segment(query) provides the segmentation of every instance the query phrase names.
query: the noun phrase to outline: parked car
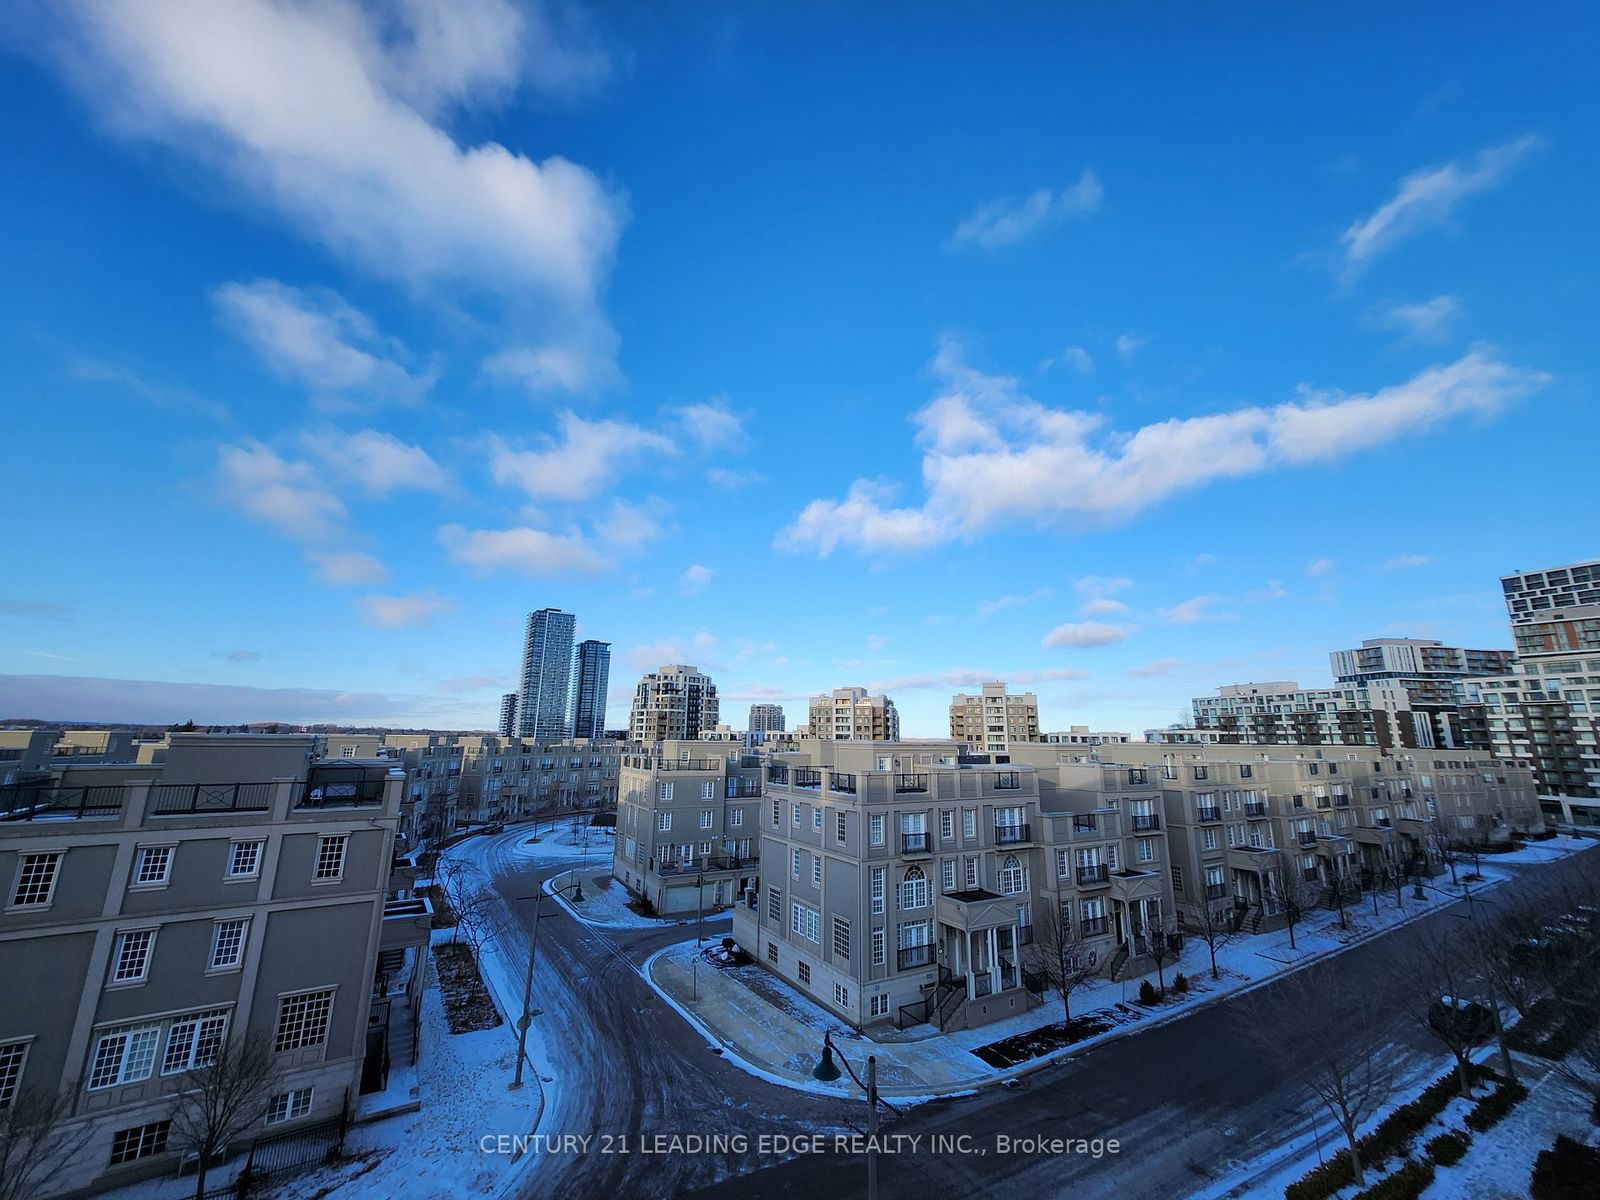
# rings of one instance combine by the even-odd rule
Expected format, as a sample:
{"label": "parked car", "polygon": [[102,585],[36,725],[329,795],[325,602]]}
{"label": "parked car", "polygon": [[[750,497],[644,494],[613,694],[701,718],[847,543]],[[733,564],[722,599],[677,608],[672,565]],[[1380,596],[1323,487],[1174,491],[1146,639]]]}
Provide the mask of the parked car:
{"label": "parked car", "polygon": [[1428,1024],[1443,1037],[1473,1045],[1487,1042],[1494,1029],[1493,1014],[1487,1006],[1479,1002],[1445,995],[1429,1005]]}

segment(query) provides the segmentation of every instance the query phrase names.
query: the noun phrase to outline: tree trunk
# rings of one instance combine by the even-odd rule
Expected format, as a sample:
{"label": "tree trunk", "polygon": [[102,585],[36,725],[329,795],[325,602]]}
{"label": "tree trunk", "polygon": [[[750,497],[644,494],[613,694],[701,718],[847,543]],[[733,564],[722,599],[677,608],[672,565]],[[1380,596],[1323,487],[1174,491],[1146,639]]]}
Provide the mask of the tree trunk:
{"label": "tree trunk", "polygon": [[1457,1064],[1458,1078],[1462,1097],[1468,1098],[1472,1097],[1472,1089],[1471,1078],[1468,1068],[1468,1058],[1463,1054],[1457,1053]]}
{"label": "tree trunk", "polygon": [[1354,1125],[1345,1128],[1354,1184],[1359,1188],[1365,1185],[1365,1177],[1359,1149],[1359,1144]]}
{"label": "tree trunk", "polygon": [[1214,980],[1220,979],[1216,955],[1216,947],[1214,943],[1209,945],[1211,968],[1211,973]]}
{"label": "tree trunk", "polygon": [[196,1200],[204,1200],[206,1188],[206,1155],[201,1153],[198,1160],[196,1172],[196,1185],[195,1196]]}

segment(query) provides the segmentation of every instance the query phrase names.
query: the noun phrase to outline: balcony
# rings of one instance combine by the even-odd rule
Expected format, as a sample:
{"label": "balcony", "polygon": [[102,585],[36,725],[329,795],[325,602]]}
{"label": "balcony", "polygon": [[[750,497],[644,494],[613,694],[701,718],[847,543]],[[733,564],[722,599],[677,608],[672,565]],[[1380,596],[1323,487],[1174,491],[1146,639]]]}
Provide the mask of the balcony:
{"label": "balcony", "polygon": [[1014,845],[1030,841],[1030,825],[1025,824],[996,825],[995,830],[995,841],[997,845]]}
{"label": "balcony", "polygon": [[787,766],[770,766],[768,772],[768,782],[772,784],[778,784],[787,785],[789,781],[789,772]]}
{"label": "balcony", "polygon": [[830,790],[836,793],[847,794],[855,794],[857,790],[857,777],[852,773],[846,773],[832,772],[830,776]]}
{"label": "balcony", "polygon": [[820,770],[808,768],[797,768],[792,773],[791,778],[792,786],[797,788],[820,789],[822,780]]}
{"label": "balcony", "polygon": [[1313,846],[1318,838],[1314,831],[1304,830],[1296,832],[1296,841],[1301,846]]}
{"label": "balcony", "polygon": [[931,943],[923,945],[900,947],[897,951],[897,967],[900,971],[929,966],[932,962],[934,948]]}
{"label": "balcony", "polygon": [[996,790],[1017,790],[1021,788],[1020,775],[1016,772],[1000,772],[994,776],[994,786]]}
{"label": "balcony", "polygon": [[385,901],[380,937],[380,949],[387,950],[426,945],[429,941],[432,924],[432,908],[430,900],[424,897]]}
{"label": "balcony", "polygon": [[1083,919],[1080,923],[1080,936],[1085,938],[1105,935],[1108,930],[1108,917],[1101,916]]}
{"label": "balcony", "polygon": [[1076,869],[1076,881],[1079,886],[1093,886],[1107,884],[1109,880],[1109,869],[1105,863],[1090,865],[1079,865]]}
{"label": "balcony", "polygon": [[1160,817],[1152,812],[1148,814],[1135,814],[1131,816],[1131,828],[1134,833],[1143,833],[1159,831],[1160,827]]}
{"label": "balcony", "polygon": [[902,832],[900,836],[901,846],[901,853],[907,855],[923,855],[931,853],[931,835],[926,832]]}
{"label": "balcony", "polygon": [[1265,817],[1267,813],[1266,803],[1258,801],[1247,801],[1244,806],[1246,817],[1252,819]]}
{"label": "balcony", "polygon": [[1207,822],[1217,822],[1221,821],[1222,817],[1220,809],[1215,807],[1201,808],[1197,810],[1197,820],[1202,823]]}
{"label": "balcony", "polygon": [[1098,830],[1098,823],[1095,815],[1091,814],[1074,815],[1073,822],[1073,832],[1077,834],[1094,833]]}
{"label": "balcony", "polygon": [[[384,800],[386,781],[382,779],[367,779],[331,782],[319,782],[314,779],[311,785],[295,802],[294,809],[313,809],[380,806]],[[264,811],[267,806],[263,800],[258,807],[250,809],[237,809],[234,811]],[[253,787],[266,785],[236,785],[240,787]]]}
{"label": "balcony", "polygon": [[1340,807],[1349,807],[1351,802],[1350,797],[1346,794],[1338,794],[1333,797],[1335,806]]}
{"label": "balcony", "polygon": [[753,855],[748,857],[724,855],[709,855],[689,861],[662,860],[655,864],[656,873],[662,875],[679,875],[703,872],[752,870],[759,866],[759,856]]}
{"label": "balcony", "polygon": [[89,818],[115,818],[121,814],[125,789],[121,786],[70,787],[61,788],[24,786],[0,787],[0,821],[48,821]]}
{"label": "balcony", "polygon": [[895,774],[894,779],[894,792],[899,793],[926,793],[928,789],[928,778],[926,774]]}
{"label": "balcony", "polygon": [[1205,885],[1204,893],[1207,900],[1215,900],[1224,898],[1228,893],[1227,885],[1224,883],[1209,883]]}

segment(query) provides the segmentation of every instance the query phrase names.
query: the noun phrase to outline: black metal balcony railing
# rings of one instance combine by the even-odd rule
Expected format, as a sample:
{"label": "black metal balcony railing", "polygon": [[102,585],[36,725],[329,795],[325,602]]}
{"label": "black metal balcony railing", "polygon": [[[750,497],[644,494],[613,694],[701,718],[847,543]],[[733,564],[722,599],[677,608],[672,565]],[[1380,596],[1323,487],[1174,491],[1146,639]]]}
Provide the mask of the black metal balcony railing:
{"label": "black metal balcony railing", "polygon": [[1383,829],[1389,829],[1393,827],[1393,821],[1389,818],[1385,817],[1383,818],[1377,818],[1374,823],[1376,828]]}
{"label": "black metal balcony railing", "polygon": [[1221,899],[1227,894],[1227,886],[1223,883],[1208,883],[1205,887],[1205,897],[1210,900]]}
{"label": "black metal balcony railing", "polygon": [[1079,885],[1090,885],[1108,882],[1109,875],[1107,865],[1102,863],[1093,865],[1079,865],[1076,869],[1076,880]]}
{"label": "black metal balcony railing", "polygon": [[997,845],[1008,845],[1026,842],[1030,840],[1030,825],[1024,824],[997,825],[995,829],[995,840]]}
{"label": "black metal balcony railing", "polygon": [[114,817],[121,812],[125,790],[122,786],[54,787],[13,786],[0,788],[0,821],[52,820]]}
{"label": "black metal balcony railing", "polygon": [[1197,810],[1197,819],[1201,822],[1216,822],[1221,820],[1221,812],[1219,808],[1212,807],[1210,808],[1201,808]]}
{"label": "black metal balcony railing", "polygon": [[928,777],[924,774],[895,774],[894,779],[894,790],[898,793],[917,793],[928,792]]}
{"label": "black metal balcony railing", "polygon": [[857,793],[857,779],[854,773],[847,773],[833,772],[830,776],[830,789],[836,793],[853,794]]}
{"label": "black metal balcony railing", "polygon": [[1075,833],[1091,833],[1097,831],[1098,825],[1095,815],[1074,816],[1073,829]]}
{"label": "black metal balcony railing", "polygon": [[687,861],[659,860],[656,867],[657,874],[691,874],[701,871],[731,871],[751,869],[759,865],[759,856],[709,855]]}
{"label": "black metal balcony railing", "polygon": [[769,766],[768,771],[768,782],[771,784],[780,784],[787,785],[789,781],[789,772],[787,767]]}
{"label": "black metal balcony railing", "polygon": [[1339,807],[1349,807],[1351,802],[1349,795],[1336,795],[1334,798],[1335,805]]}
{"label": "black metal balcony railing", "polygon": [[901,947],[897,949],[897,966],[901,971],[929,965],[933,959],[933,948],[932,944]]}
{"label": "black metal balcony railing", "polygon": [[931,852],[931,835],[925,832],[903,832],[901,836],[901,853],[906,854],[925,854]]}
{"label": "black metal balcony railing", "polygon": [[1258,801],[1247,801],[1245,804],[1245,814],[1247,818],[1260,818],[1266,816],[1266,803]]}
{"label": "black metal balcony railing", "polygon": [[1104,935],[1108,929],[1108,918],[1103,917],[1086,918],[1080,922],[1080,934],[1084,937]]}
{"label": "black metal balcony railing", "polygon": [[1131,785],[1141,785],[1147,783],[1147,777],[1145,769],[1130,769],[1127,773],[1127,782]]}
{"label": "black metal balcony railing", "polygon": [[749,798],[762,796],[763,790],[759,781],[729,777],[726,786],[726,798]]}
{"label": "black metal balcony railing", "polygon": [[[236,783],[232,784],[157,784],[151,788],[149,812],[158,815],[191,814],[211,812],[264,812],[270,810],[273,784],[267,783]],[[295,807],[307,807],[307,794],[296,784]],[[324,792],[330,787],[354,786],[317,784]],[[377,802],[381,804],[381,792]]]}
{"label": "black metal balcony railing", "polygon": [[381,779],[365,779],[360,781],[314,782],[296,798],[294,808],[325,808],[377,806],[383,803],[386,782]]}
{"label": "black metal balcony railing", "polygon": [[1021,788],[1020,775],[1016,772],[1002,772],[996,774],[994,786],[998,790],[1017,790]]}
{"label": "black metal balcony railing", "polygon": [[1034,927],[1030,924],[1018,926],[1018,938],[1019,944],[1024,945],[1034,944],[1035,936]]}
{"label": "black metal balcony railing", "polygon": [[1305,881],[1316,881],[1319,876],[1317,868],[1313,867],[1302,868],[1302,876]]}
{"label": "black metal balcony railing", "polygon": [[1314,831],[1297,831],[1297,841],[1300,846],[1309,846],[1314,844],[1316,840],[1316,835]]}
{"label": "black metal balcony railing", "polygon": [[1131,818],[1131,826],[1134,832],[1148,832],[1160,829],[1160,819],[1158,815],[1152,814],[1134,814]]}
{"label": "black metal balcony railing", "polygon": [[792,786],[799,788],[820,788],[822,779],[820,770],[808,768],[799,768],[792,771],[791,776]]}

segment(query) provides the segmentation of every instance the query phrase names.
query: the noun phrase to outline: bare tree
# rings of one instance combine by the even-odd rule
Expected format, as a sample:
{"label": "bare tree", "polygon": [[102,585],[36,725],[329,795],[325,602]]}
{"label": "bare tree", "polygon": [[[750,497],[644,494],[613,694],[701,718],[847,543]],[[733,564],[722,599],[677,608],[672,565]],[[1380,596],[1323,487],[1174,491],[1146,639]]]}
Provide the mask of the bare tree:
{"label": "bare tree", "polygon": [[83,1151],[90,1137],[91,1127],[89,1122],[72,1122],[74,1098],[72,1092],[50,1093],[34,1088],[23,1088],[0,1112],[0,1200],[28,1200],[42,1193],[48,1180],[62,1171]]}
{"label": "bare tree", "polygon": [[1452,887],[1459,886],[1457,874],[1457,865],[1460,856],[1454,843],[1444,832],[1437,820],[1431,823],[1428,838],[1435,856],[1442,863],[1450,870]]}
{"label": "bare tree", "polygon": [[472,865],[456,858],[442,859],[439,868],[440,884],[454,917],[451,938],[452,944],[464,937],[476,956],[495,931],[495,917],[498,907],[481,873]]}
{"label": "bare tree", "polygon": [[1478,973],[1471,964],[1473,938],[1470,929],[1444,931],[1424,925],[1419,926],[1394,966],[1397,977],[1410,983],[1411,1000],[1421,1024],[1450,1052],[1455,1061],[1461,1096],[1472,1096],[1472,1050],[1486,1041],[1491,1028],[1491,1014],[1473,999]]}
{"label": "bare tree", "polygon": [[1290,949],[1296,949],[1296,927],[1307,909],[1315,904],[1315,890],[1297,874],[1295,878],[1285,886],[1282,897],[1282,903],[1288,929]]}
{"label": "bare tree", "polygon": [[1096,975],[1095,967],[1090,964],[1090,955],[1082,939],[1079,927],[1057,904],[1048,904],[1039,911],[1034,928],[1034,942],[1026,948],[1025,958],[1030,970],[1043,976],[1049,987],[1057,993],[1063,1005],[1064,1022],[1071,1023],[1071,996],[1090,982]]}
{"label": "bare tree", "polygon": [[1208,900],[1201,905],[1195,921],[1194,933],[1205,943],[1209,953],[1212,979],[1220,979],[1217,958],[1218,951],[1234,940],[1239,931],[1235,921],[1234,907],[1231,901],[1224,899]]}
{"label": "bare tree", "polygon": [[1295,971],[1234,1003],[1234,1020],[1259,1055],[1276,1066],[1282,1076],[1301,1080],[1344,1135],[1357,1188],[1366,1183],[1358,1139],[1358,1128],[1384,1105],[1395,1089],[1394,1057],[1378,1023],[1367,1016],[1371,997],[1335,965],[1325,969]]}
{"label": "bare tree", "polygon": [[1177,922],[1172,916],[1162,915],[1146,930],[1146,938],[1149,956],[1158,970],[1158,993],[1165,996],[1164,967],[1177,961],[1181,946]]}
{"label": "bare tree", "polygon": [[170,1112],[172,1134],[177,1144],[197,1156],[196,1198],[204,1198],[208,1165],[263,1116],[281,1077],[270,1042],[258,1033],[229,1040],[217,1048],[214,1060],[185,1072]]}
{"label": "bare tree", "polygon": [[1569,1055],[1556,1064],[1555,1075],[1561,1084],[1589,1102],[1592,1114],[1600,1121],[1600,1026],[1595,1019],[1599,1014],[1591,1012]]}

